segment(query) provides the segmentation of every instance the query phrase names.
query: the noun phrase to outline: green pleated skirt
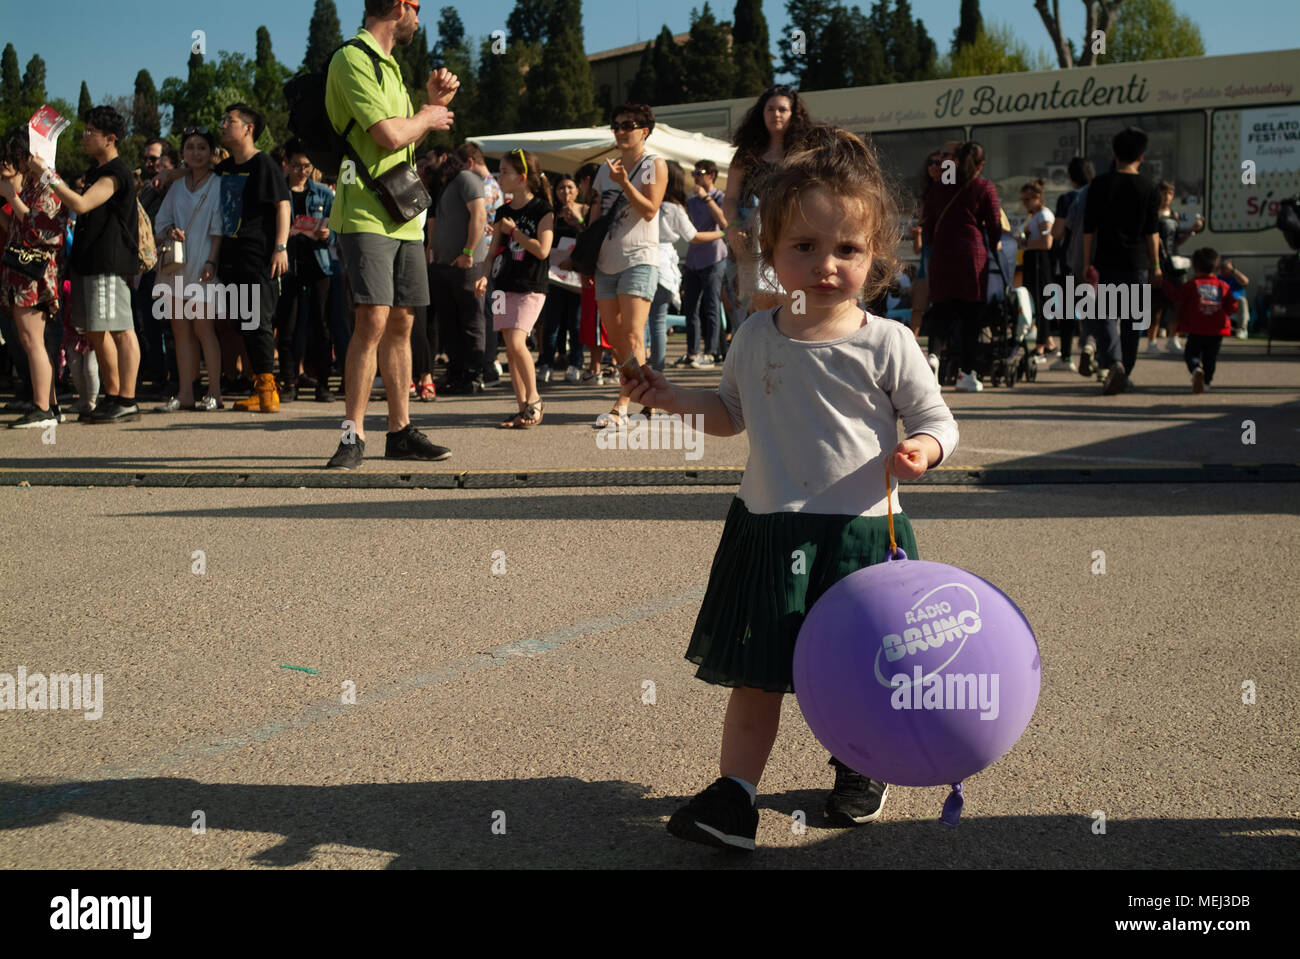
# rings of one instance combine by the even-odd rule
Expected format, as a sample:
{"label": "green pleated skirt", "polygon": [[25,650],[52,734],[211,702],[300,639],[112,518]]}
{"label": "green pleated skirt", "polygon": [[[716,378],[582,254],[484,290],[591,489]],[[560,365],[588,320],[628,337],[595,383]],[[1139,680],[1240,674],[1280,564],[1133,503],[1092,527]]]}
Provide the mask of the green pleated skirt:
{"label": "green pleated skirt", "polygon": [[[697,677],[707,682],[728,687],[753,687],[772,692],[792,693],[793,648],[806,614],[825,591],[851,572],[886,560],[889,550],[888,518],[798,513],[751,514],[739,496],[733,500],[711,570],[708,586],[685,658],[698,665]],[[913,531],[906,514],[894,513],[895,541],[911,560],[920,558]]]}

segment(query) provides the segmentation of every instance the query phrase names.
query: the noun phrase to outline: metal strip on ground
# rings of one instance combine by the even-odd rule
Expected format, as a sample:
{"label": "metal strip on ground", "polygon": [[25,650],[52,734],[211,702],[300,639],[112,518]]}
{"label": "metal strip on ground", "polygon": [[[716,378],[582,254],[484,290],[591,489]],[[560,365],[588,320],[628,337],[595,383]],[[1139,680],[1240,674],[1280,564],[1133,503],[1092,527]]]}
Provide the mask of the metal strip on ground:
{"label": "metal strip on ground", "polygon": [[[739,486],[744,470],[730,467],[647,467],[638,469],[601,468],[581,469],[492,470],[453,472],[351,472],[276,470],[225,471],[166,470],[0,469],[0,486],[195,488],[424,489],[532,489],[549,488],[691,486]],[[938,467],[910,484],[950,486],[1089,485],[1148,483],[1300,483],[1300,464],[1276,464],[1210,464],[1199,466],[1077,468],[1073,467]]]}

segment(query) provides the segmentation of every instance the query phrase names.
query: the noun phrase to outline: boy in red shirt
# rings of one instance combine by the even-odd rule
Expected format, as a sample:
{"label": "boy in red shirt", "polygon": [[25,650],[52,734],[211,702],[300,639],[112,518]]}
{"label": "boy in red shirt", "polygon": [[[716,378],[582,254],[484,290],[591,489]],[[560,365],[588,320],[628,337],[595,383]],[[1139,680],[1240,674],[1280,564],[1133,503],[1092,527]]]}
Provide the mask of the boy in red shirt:
{"label": "boy in red shirt", "polygon": [[1177,308],[1175,333],[1188,335],[1184,356],[1188,369],[1192,374],[1192,391],[1197,394],[1204,392],[1212,382],[1223,337],[1231,335],[1231,317],[1237,308],[1237,302],[1228,285],[1217,276],[1219,258],[1216,251],[1208,247],[1199,249],[1191,257],[1195,277],[1178,288],[1165,280],[1161,287]]}

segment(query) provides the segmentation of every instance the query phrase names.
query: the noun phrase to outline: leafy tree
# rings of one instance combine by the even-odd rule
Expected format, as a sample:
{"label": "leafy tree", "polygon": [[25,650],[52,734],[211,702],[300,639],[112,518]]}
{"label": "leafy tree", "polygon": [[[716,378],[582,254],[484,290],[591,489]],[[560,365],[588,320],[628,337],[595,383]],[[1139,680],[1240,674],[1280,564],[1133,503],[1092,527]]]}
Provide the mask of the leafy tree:
{"label": "leafy tree", "polygon": [[518,129],[521,96],[524,84],[521,68],[521,61],[524,45],[507,43],[503,53],[497,54],[492,53],[493,39],[484,37],[480,50],[476,107],[466,134],[508,133]]}
{"label": "leafy tree", "polygon": [[[686,102],[689,97],[683,51],[673,38],[673,33],[664,25],[653,43],[650,60],[654,83],[652,99],[644,101],[630,101],[659,105]],[[618,106],[615,102],[610,108]]]}
{"label": "leafy tree", "polygon": [[1128,0],[1115,26],[1106,37],[1106,53],[1098,57],[1098,63],[1132,62],[1198,56],[1204,56],[1205,50],[1199,26],[1187,16],[1181,15],[1169,0]]}
{"label": "leafy tree", "polygon": [[982,20],[979,7],[979,0],[961,0],[960,19],[958,28],[954,32],[951,48],[951,53],[956,55],[962,47],[975,43]]}
{"label": "leafy tree", "polygon": [[550,36],[550,28],[555,19],[557,8],[565,5],[562,0],[516,0],[515,5],[507,19],[507,40],[510,45],[519,43],[544,44]]}
{"label": "leafy tree", "polygon": [[443,68],[452,69],[448,64],[448,56],[454,56],[457,52],[464,51],[466,64],[470,58],[464,25],[456,8],[451,6],[441,8],[437,29],[438,38],[430,52],[433,69]]}
{"label": "leafy tree", "polygon": [[78,117],[84,116],[87,111],[94,107],[87,85],[83,79],[81,86],[77,114]]}
{"label": "leafy tree", "polygon": [[[805,90],[820,88],[809,85],[808,80],[816,74],[821,52],[820,46],[825,35],[833,4],[825,0],[786,0],[785,7],[789,21],[790,31],[780,39],[778,46],[781,52],[781,71],[796,77],[796,85]],[[790,34],[797,30],[802,34],[794,39]],[[796,46],[795,39],[801,43]]]}
{"label": "leafy tree", "polygon": [[733,95],[737,97],[757,96],[773,83],[773,70],[768,25],[763,12],[761,0],[736,0],[733,15],[732,40],[732,56],[736,66],[736,81]]}
{"label": "leafy tree", "polygon": [[1096,65],[1098,56],[1094,51],[1093,37],[1099,32],[1106,36],[1110,36],[1121,6],[1128,0],[1083,0],[1085,11],[1085,23],[1082,50],[1077,54],[1071,41],[1064,36],[1059,10],[1061,0],[1033,0],[1034,5],[1051,38],[1060,68]]}
{"label": "leafy tree", "polygon": [[334,50],[343,43],[339,20],[334,0],[316,0],[314,9],[309,25],[307,45],[303,63],[300,72],[322,72],[328,67],[328,59]]}
{"label": "leafy tree", "polygon": [[5,108],[12,108],[20,105],[21,95],[21,78],[17,53],[12,43],[7,43],[0,58],[0,100]]}
{"label": "leafy tree", "polygon": [[554,0],[552,21],[546,26],[548,39],[537,64],[528,74],[521,118],[525,129],[549,129],[588,125],[599,121],[599,112],[596,107],[591,69],[583,48],[581,0]]}
{"label": "leafy tree", "polygon": [[729,98],[735,88],[737,71],[730,47],[729,25],[716,20],[706,0],[702,10],[692,9],[690,35],[682,51],[682,61],[685,72],[689,100],[696,102]]}
{"label": "leafy tree", "polygon": [[138,72],[135,82],[135,89],[131,112],[133,132],[143,135],[147,140],[157,138],[160,133],[160,123],[158,105],[158,93],[148,70],[143,69]]}
{"label": "leafy tree", "polygon": [[[163,84],[159,99],[173,109],[173,119],[171,127],[173,134],[188,125],[206,126],[215,132],[218,128],[226,107],[235,102],[243,101],[258,107],[253,88],[255,65],[244,54],[219,51],[217,62],[205,62],[200,54],[191,54],[187,79],[183,81],[175,77],[168,77]],[[269,116],[267,126],[257,144],[259,149],[269,149],[286,137],[288,131],[282,126],[274,126]]]}
{"label": "leafy tree", "polygon": [[981,23],[973,42],[964,45],[940,63],[938,71],[944,77],[978,76],[1051,69],[1052,59],[1044,52],[1032,53],[1027,44],[1018,39],[1011,25],[998,23]]}

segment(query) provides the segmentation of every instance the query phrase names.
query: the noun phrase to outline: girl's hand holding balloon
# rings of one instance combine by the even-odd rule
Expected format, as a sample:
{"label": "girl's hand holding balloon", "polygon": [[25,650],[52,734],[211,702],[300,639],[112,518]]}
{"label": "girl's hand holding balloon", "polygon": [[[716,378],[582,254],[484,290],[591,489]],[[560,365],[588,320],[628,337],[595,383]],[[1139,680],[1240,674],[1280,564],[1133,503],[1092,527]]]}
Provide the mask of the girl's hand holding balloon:
{"label": "girl's hand holding balloon", "polygon": [[918,437],[902,440],[887,461],[886,468],[891,474],[900,479],[913,480],[920,478],[929,468],[930,454],[930,446],[937,446],[937,442],[929,437]]}

